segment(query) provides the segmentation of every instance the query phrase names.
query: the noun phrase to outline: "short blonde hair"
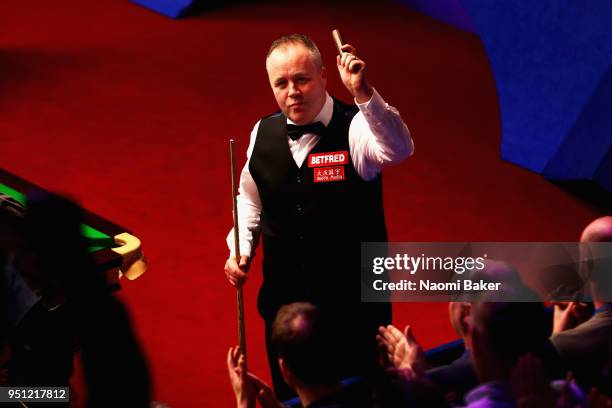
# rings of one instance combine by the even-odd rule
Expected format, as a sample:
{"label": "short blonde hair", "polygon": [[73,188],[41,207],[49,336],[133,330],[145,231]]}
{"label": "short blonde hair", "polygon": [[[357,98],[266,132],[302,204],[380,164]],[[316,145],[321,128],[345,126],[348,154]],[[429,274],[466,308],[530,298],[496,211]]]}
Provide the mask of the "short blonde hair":
{"label": "short blonde hair", "polygon": [[266,57],[266,61],[273,51],[278,48],[285,47],[289,45],[293,45],[300,44],[307,48],[310,51],[316,66],[319,70],[323,67],[321,54],[318,48],[314,42],[307,36],[302,34],[289,34],[281,37],[272,42]]}

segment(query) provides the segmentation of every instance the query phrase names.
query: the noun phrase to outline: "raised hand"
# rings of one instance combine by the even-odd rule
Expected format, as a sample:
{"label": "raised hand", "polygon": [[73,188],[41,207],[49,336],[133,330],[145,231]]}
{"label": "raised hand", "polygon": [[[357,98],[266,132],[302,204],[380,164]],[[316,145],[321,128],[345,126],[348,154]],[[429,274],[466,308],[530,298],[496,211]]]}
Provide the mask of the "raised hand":
{"label": "raised hand", "polygon": [[283,408],[286,406],[278,401],[273,391],[270,386],[258,377],[251,373],[248,373],[248,377],[250,381],[254,384],[257,390],[257,398],[261,404],[262,408]]}
{"label": "raised hand", "polygon": [[568,330],[573,328],[587,320],[590,316],[587,304],[576,302],[554,302],[553,334]]}
{"label": "raised hand", "polygon": [[366,80],[365,71],[366,66],[365,62],[357,57],[355,48],[349,44],[344,44],[342,47],[342,55],[337,56],[337,65],[342,81],[345,86],[354,97],[358,103],[364,103],[369,101],[373,94],[373,89]]}
{"label": "raised hand", "polygon": [[257,389],[251,380],[249,380],[246,368],[246,362],[244,356],[240,351],[239,346],[231,347],[229,348],[227,356],[227,366],[231,385],[235,395],[238,408],[255,408],[257,397]]}
{"label": "raised hand", "polygon": [[386,358],[389,362],[391,366],[398,370],[404,370],[409,369],[418,377],[422,376],[429,366],[426,361],[424,353],[413,334],[410,326],[407,325],[403,333],[393,325],[389,325],[386,327],[380,327],[377,339],[380,348],[386,348],[387,352]]}

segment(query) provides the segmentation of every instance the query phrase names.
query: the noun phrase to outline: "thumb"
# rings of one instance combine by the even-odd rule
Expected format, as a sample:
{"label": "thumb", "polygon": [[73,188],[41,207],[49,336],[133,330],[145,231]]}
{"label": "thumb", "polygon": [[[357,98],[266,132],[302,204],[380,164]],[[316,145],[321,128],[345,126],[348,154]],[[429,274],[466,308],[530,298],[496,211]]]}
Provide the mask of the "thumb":
{"label": "thumb", "polygon": [[405,327],[404,332],[405,335],[408,341],[412,342],[416,342],[416,340],[412,331],[412,329],[410,325],[409,325]]}
{"label": "thumb", "polygon": [[239,263],[239,267],[242,269],[246,268],[246,267],[248,264],[248,259],[250,259],[246,256],[242,255],[240,258]]}
{"label": "thumb", "polygon": [[267,397],[266,399],[265,391],[262,389],[258,389],[257,392],[256,397],[259,401],[262,407],[265,407],[267,402]]}

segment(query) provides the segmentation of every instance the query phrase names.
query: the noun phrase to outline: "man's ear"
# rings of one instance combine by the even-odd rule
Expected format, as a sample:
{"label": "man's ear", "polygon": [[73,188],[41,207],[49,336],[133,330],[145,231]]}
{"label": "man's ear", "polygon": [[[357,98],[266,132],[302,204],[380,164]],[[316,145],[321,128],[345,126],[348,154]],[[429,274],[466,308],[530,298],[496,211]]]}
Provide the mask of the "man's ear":
{"label": "man's ear", "polygon": [[471,304],[466,302],[465,302],[461,304],[460,311],[460,323],[462,331],[466,337],[469,332],[471,319],[468,319],[471,313]]}
{"label": "man's ear", "polygon": [[281,374],[284,380],[289,386],[289,387],[293,388],[293,374],[290,369],[287,368],[283,358],[279,356],[278,361],[279,365]]}
{"label": "man's ear", "polygon": [[326,82],[327,80],[327,71],[325,66],[322,66],[321,69],[321,76],[322,80]]}
{"label": "man's ear", "polygon": [[474,341],[474,335],[475,329],[473,326],[473,322],[472,317],[469,313],[468,315],[461,319],[466,331],[465,332],[465,339],[464,344],[466,349],[470,351],[473,355]]}

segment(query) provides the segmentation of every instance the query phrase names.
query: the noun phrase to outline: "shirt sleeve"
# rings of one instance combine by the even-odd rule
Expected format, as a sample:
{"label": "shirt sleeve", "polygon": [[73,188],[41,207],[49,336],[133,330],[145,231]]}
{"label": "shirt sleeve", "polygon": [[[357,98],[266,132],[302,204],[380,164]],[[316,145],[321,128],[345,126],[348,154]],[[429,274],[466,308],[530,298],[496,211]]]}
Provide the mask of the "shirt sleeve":
{"label": "shirt sleeve", "polygon": [[385,166],[399,163],[413,153],[414,145],[408,127],[403,121],[397,109],[387,104],[375,89],[372,98],[364,104],[357,103],[359,111],[352,120],[349,130],[349,144],[351,152],[351,156],[357,172],[363,180],[369,181],[377,177]]}
{"label": "shirt sleeve", "polygon": [[[247,150],[247,160],[245,165],[241,172],[237,199],[238,219],[240,243],[240,254],[252,257],[257,245],[260,231],[261,202],[257,187],[250,173],[249,168],[250,159],[258,131],[259,123],[258,121],[251,132],[249,146]],[[230,257],[235,256],[234,239],[234,229],[232,228],[229,233],[226,240],[230,253]]]}

